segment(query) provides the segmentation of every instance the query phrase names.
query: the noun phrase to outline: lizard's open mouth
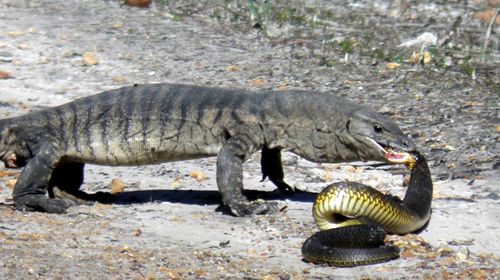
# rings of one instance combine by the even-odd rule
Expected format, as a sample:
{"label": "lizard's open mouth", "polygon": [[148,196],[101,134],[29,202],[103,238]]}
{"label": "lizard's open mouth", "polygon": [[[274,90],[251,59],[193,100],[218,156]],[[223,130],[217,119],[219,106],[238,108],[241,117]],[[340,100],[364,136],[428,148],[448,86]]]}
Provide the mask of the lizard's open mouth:
{"label": "lizard's open mouth", "polygon": [[397,152],[390,149],[386,149],[386,152],[385,157],[389,162],[394,163],[400,163],[404,164],[410,169],[412,169],[414,165],[417,160],[416,156],[414,154],[406,152]]}
{"label": "lizard's open mouth", "polygon": [[1,159],[4,163],[6,168],[17,168],[17,157],[15,153],[10,152],[6,152],[5,154],[1,156]]}
{"label": "lizard's open mouth", "polygon": [[400,164],[404,164],[409,168],[411,169],[416,161],[415,155],[409,152],[397,151],[394,148],[386,146],[372,139],[367,137],[375,146],[379,148],[384,155],[387,161],[391,163]]}

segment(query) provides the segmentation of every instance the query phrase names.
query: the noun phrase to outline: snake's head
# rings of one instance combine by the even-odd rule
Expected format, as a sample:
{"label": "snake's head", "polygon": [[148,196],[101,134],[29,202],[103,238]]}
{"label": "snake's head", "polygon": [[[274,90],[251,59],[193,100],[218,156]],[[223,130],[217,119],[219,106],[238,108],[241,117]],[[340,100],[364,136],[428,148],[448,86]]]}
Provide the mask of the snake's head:
{"label": "snake's head", "polygon": [[415,153],[403,152],[398,152],[390,150],[388,150],[385,156],[388,162],[398,164],[404,164],[406,165],[408,169],[413,169],[413,167],[418,159],[416,154]]}

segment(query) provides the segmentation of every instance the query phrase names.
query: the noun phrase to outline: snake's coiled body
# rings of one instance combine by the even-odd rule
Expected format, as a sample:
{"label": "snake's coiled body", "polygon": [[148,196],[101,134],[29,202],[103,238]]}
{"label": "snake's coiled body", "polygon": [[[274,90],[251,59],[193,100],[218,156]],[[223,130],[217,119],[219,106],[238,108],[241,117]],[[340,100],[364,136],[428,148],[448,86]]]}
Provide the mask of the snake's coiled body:
{"label": "snake's coiled body", "polygon": [[409,186],[403,200],[393,196],[384,194],[371,187],[362,184],[351,182],[344,182],[330,185],[321,192],[316,199],[313,206],[313,213],[314,219],[321,231],[314,234],[305,241],[302,248],[302,252],[305,260],[316,263],[326,263],[336,266],[353,266],[377,263],[393,259],[399,257],[399,248],[389,245],[384,245],[385,233],[400,234],[411,233],[422,229],[430,219],[433,186],[427,163],[423,156],[415,154],[416,161],[412,168]]}

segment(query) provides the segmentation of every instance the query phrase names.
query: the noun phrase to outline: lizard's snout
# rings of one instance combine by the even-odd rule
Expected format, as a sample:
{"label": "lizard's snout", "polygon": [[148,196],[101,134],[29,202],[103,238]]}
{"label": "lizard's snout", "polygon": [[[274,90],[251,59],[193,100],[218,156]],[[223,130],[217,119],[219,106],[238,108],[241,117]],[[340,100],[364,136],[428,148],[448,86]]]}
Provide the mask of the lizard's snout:
{"label": "lizard's snout", "polygon": [[416,151],[416,145],[409,139],[402,139],[401,144],[403,151],[408,152],[412,152]]}

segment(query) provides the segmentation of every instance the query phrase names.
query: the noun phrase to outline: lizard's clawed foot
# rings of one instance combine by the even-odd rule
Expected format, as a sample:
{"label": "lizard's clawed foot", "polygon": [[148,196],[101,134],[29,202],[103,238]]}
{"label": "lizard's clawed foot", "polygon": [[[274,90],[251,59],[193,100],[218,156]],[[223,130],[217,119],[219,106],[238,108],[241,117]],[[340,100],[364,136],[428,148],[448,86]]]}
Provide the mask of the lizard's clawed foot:
{"label": "lizard's clawed foot", "polygon": [[50,213],[64,213],[69,207],[75,204],[71,201],[66,199],[62,199],[56,198],[57,199],[52,199],[40,194],[34,195],[26,195],[14,198],[16,209],[23,211],[38,211]]}
{"label": "lizard's clawed foot", "polygon": [[278,191],[283,194],[287,194],[286,195],[295,193],[298,190],[294,187],[289,185],[285,182],[284,181],[280,181],[278,182],[274,182],[274,184],[278,187]]}
{"label": "lizard's clawed foot", "polygon": [[260,182],[262,182],[267,178],[269,177],[270,180],[275,186],[277,186],[279,192],[283,194],[291,194],[295,192],[296,190],[296,188],[286,183],[281,177],[281,179],[277,179],[275,178],[267,176],[269,175],[264,174],[263,177]]}
{"label": "lizard's clawed foot", "polygon": [[60,189],[59,187],[53,187],[52,192],[54,197],[57,198],[61,199],[70,200],[74,202],[75,204],[80,205],[92,205],[93,203],[93,201],[86,200],[80,197],[73,194]]}
{"label": "lizard's clawed foot", "polygon": [[257,201],[237,203],[231,203],[229,206],[232,214],[240,217],[244,216],[255,215],[268,214],[278,212],[279,208],[278,203],[274,202],[269,202],[258,200]]}
{"label": "lizard's clawed foot", "polygon": [[108,192],[87,193],[83,191],[79,190],[71,192],[67,192],[57,187],[53,187],[53,193],[55,197],[70,200],[74,202],[78,205],[91,205],[95,202],[103,203],[104,204],[108,204],[112,203],[116,201],[116,196]]}

